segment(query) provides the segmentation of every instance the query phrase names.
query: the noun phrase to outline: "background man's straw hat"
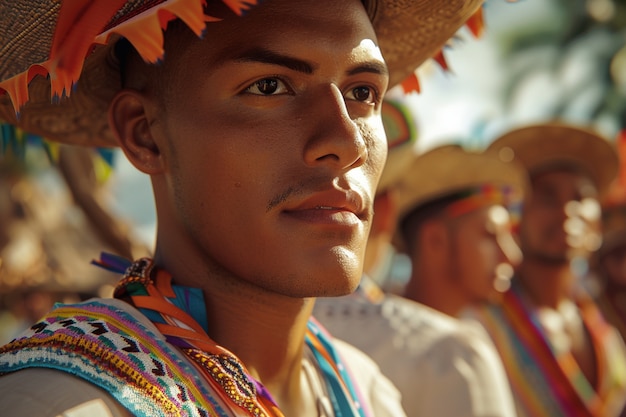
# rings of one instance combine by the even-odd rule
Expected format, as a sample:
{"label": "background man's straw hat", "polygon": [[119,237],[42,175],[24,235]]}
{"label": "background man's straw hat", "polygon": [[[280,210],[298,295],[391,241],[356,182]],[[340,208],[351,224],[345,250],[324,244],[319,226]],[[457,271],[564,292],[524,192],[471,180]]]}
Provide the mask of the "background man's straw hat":
{"label": "background man's straw hat", "polygon": [[[117,0],[68,1],[32,0],[14,0],[10,5],[4,0],[0,18],[0,94],[0,118],[27,131],[55,141],[92,146],[117,146],[107,124],[106,112],[111,98],[120,87],[119,75],[110,45],[121,36],[127,37],[147,62],[155,62],[162,58],[162,30],[169,20],[179,17],[200,36],[207,18],[202,11],[203,0],[131,0],[124,2]],[[391,86],[396,85],[408,76],[424,61],[435,54],[479,8],[483,0],[363,0],[377,34],[381,48],[391,72]],[[225,2],[238,14],[243,14],[256,4],[255,0],[239,1],[232,0]],[[61,104],[51,104],[51,97],[63,95],[71,91],[71,100],[61,99]],[[15,109],[20,110],[20,119],[16,119]]]}
{"label": "background man's straw hat", "polygon": [[514,163],[504,163],[495,154],[471,152],[458,145],[451,144],[437,147],[419,156],[406,173],[399,187],[399,213],[401,218],[419,206],[437,199],[473,188],[485,185],[492,185],[498,187],[510,187],[513,197],[516,193],[519,200],[528,189],[528,181],[526,172],[522,167]]}
{"label": "background man's straw hat", "polygon": [[492,142],[488,149],[495,152],[505,161],[511,161],[515,160],[522,164],[528,171],[532,175],[547,168],[561,164],[568,164],[581,169],[589,175],[596,186],[600,195],[604,194],[617,173],[619,164],[617,154],[612,144],[595,132],[587,128],[579,127],[557,122],[551,122],[544,124],[532,125],[519,128],[506,133]]}

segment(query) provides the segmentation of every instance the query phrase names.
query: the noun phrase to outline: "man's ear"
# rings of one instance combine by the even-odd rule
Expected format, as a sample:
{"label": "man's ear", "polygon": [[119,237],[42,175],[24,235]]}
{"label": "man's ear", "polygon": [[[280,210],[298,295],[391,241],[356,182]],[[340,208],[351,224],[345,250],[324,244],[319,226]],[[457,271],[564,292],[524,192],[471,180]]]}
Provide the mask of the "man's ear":
{"label": "man's ear", "polygon": [[153,135],[146,105],[146,99],[138,92],[131,90],[121,90],[113,99],[110,105],[108,115],[110,127],[116,137],[121,148],[131,163],[140,171],[150,175],[161,172],[163,168],[163,156]]}

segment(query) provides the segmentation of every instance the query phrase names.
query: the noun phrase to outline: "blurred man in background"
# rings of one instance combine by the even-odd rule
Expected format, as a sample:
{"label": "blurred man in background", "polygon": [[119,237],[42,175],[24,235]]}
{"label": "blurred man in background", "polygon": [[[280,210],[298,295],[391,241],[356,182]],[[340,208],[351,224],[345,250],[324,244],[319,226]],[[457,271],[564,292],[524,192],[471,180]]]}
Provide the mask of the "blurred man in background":
{"label": "blurred man in background", "polygon": [[420,156],[401,184],[400,221],[399,229],[405,249],[411,260],[412,268],[411,278],[403,291],[405,297],[426,305],[452,317],[459,317],[467,307],[485,302],[496,301],[501,291],[507,288],[513,265],[519,262],[521,257],[520,251],[511,234],[512,221],[523,197],[527,182],[524,170],[515,164],[504,163],[492,155],[467,151],[456,145],[443,145]]}
{"label": "blurred man in background", "polygon": [[518,414],[522,416],[588,416],[607,417],[619,415],[626,400],[626,355],[623,342],[617,331],[605,322],[596,305],[582,289],[578,265],[598,249],[600,242],[600,199],[617,173],[618,161],[613,146],[593,131],[560,123],[549,123],[516,129],[495,140],[488,149],[505,160],[517,161],[526,167],[531,178],[532,192],[523,205],[518,236],[524,259],[516,270],[510,290],[505,293],[501,304],[477,310],[477,315],[491,335],[503,359],[515,397]]}

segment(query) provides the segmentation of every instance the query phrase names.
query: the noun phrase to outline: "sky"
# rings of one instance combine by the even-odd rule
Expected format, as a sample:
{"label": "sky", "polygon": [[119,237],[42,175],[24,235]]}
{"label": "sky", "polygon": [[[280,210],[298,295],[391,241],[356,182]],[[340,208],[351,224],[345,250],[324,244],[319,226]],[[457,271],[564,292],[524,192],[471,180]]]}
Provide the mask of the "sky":
{"label": "sky", "polygon": [[596,106],[604,99],[606,83],[603,79],[606,68],[602,59],[614,46],[615,39],[602,31],[591,31],[579,40],[565,47],[551,42],[539,43],[512,56],[504,54],[514,34],[541,33],[547,38],[553,38],[567,30],[570,21],[557,0],[520,0],[513,2],[489,0],[484,7],[485,33],[480,39],[473,38],[467,29],[462,29],[450,48],[443,50],[451,71],[445,72],[431,61],[419,69],[422,91],[408,98],[418,123],[418,149],[425,150],[444,142],[460,141],[471,146],[482,147],[510,128],[523,124],[541,122],[558,114],[561,119],[579,124],[590,124],[608,138],[614,138],[619,128],[618,122],[607,115],[595,115]]}

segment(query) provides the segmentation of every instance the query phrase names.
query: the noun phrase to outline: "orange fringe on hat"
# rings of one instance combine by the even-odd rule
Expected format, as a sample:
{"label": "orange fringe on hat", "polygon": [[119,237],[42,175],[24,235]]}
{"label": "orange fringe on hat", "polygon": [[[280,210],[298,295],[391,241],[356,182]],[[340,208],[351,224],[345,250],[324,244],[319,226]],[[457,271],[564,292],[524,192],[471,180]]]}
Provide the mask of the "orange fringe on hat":
{"label": "orange fringe on hat", "polygon": [[[36,75],[49,76],[50,80],[52,97],[56,99],[69,96],[82,71],[85,58],[95,45],[107,43],[113,34],[125,37],[130,41],[145,61],[154,63],[163,58],[163,34],[168,22],[176,18],[183,20],[198,36],[202,33],[206,22],[219,20],[203,14],[206,0],[167,0],[105,31],[107,25],[114,17],[116,13],[124,4],[126,0],[93,1],[89,0],[62,1],[48,60],[31,66],[28,71],[15,76],[0,83],[0,90],[4,90],[9,96],[17,113],[28,100],[28,84]],[[221,0],[239,16],[257,4],[259,0]]]}
{"label": "orange fringe on hat", "polygon": [[[28,84],[36,75],[49,76],[51,85],[51,92],[53,99],[69,96],[82,71],[85,58],[94,46],[106,44],[113,34],[127,38],[145,61],[153,63],[163,59],[163,32],[171,20],[179,17],[200,37],[206,22],[219,20],[203,14],[206,0],[166,0],[122,22],[107,30],[106,27],[113,19],[118,10],[123,7],[125,0],[93,1],[89,0],[62,1],[48,60],[32,65],[27,71],[0,83],[0,89],[7,92],[17,113],[28,100]],[[471,33],[477,38],[483,35],[485,24],[481,7],[469,19],[466,24]],[[242,15],[258,4],[260,0],[222,0],[235,14]],[[405,93],[420,92],[420,85],[417,75],[413,73],[401,83]],[[442,49],[433,57],[445,72],[449,70]]]}
{"label": "orange fringe on hat", "polygon": [[[482,6],[469,18],[465,24],[475,38],[479,38],[483,35],[485,26]],[[416,73],[414,72],[401,83],[402,88],[405,93],[417,92],[418,93],[421,91],[419,79]],[[442,48],[432,57],[444,71],[449,71],[449,67],[447,63]]]}

